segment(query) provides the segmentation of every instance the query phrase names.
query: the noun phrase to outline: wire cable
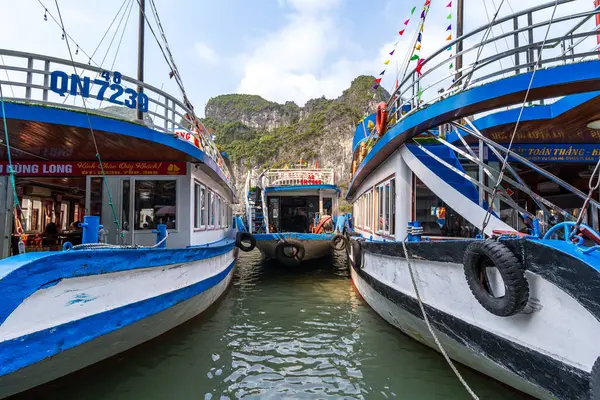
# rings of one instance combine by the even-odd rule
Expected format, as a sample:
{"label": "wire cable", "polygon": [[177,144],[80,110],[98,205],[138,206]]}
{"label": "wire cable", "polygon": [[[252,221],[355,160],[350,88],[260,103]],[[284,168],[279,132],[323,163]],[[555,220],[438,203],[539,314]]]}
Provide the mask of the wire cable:
{"label": "wire cable", "polygon": [[111,28],[121,11],[121,10],[125,4],[128,0],[124,0],[121,6],[115,15],[113,19],[105,32],[97,46],[91,56],[93,58],[96,53],[100,47]]}
{"label": "wire cable", "polygon": [[543,49],[546,43],[556,12],[558,5],[558,0],[555,0],[555,4],[553,10],[542,44],[539,48],[538,55],[526,93],[523,101],[520,110],[506,153],[496,182],[492,192],[492,196],[487,208],[482,225],[482,234],[485,234],[485,229],[489,223],[491,216],[491,212],[496,196],[497,190],[503,180],[504,174],[513,143],[517,132],[532,85],[542,57]]}
{"label": "wire cable", "polygon": [[[106,179],[103,162],[102,162],[90,116],[85,98],[82,101],[85,111],[96,155],[98,161],[109,199],[109,204],[111,208],[114,220],[113,220],[119,233],[119,237],[122,243],[124,238],[124,234],[121,229],[114,205],[112,195]],[[74,71],[77,72],[68,38],[65,31],[64,24],[60,10],[58,0],[54,0],[57,8],[61,28],[66,37],[65,39],[68,51]],[[78,81],[79,90],[83,89],[81,81]]]}

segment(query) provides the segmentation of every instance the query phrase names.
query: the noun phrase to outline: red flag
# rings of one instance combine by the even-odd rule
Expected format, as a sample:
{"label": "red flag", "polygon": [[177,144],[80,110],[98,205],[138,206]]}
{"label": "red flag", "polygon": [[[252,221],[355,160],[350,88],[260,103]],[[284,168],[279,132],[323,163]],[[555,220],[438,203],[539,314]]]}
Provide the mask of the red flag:
{"label": "red flag", "polygon": [[404,34],[405,30],[404,28],[403,30],[399,31],[399,35],[403,36],[402,35]]}
{"label": "red flag", "polygon": [[430,5],[430,1],[432,0],[426,0],[425,4],[423,5],[426,6]]}
{"label": "red flag", "polygon": [[378,85],[381,81],[382,79],[382,78],[381,77],[374,80]]}
{"label": "red flag", "polygon": [[419,76],[423,75],[422,74],[421,70],[426,59],[422,58],[417,61],[417,65],[415,69]]}
{"label": "red flag", "polygon": [[395,85],[395,89],[398,89],[399,85],[398,79],[396,79]]}
{"label": "red flag", "polygon": [[450,1],[446,7],[452,7],[452,1]]}

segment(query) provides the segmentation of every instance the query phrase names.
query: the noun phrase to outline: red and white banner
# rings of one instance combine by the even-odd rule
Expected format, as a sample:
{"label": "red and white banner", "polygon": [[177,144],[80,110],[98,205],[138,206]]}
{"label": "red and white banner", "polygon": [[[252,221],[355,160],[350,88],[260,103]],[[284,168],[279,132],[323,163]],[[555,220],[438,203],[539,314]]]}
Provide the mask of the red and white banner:
{"label": "red and white banner", "polygon": [[[18,162],[13,162],[13,168],[17,176],[38,177],[61,177],[95,175],[103,175],[99,162],[77,161],[20,161]],[[103,162],[104,175],[186,175],[186,162],[165,162],[121,161],[119,162]],[[0,164],[0,175],[8,175],[8,162],[3,160]]]}

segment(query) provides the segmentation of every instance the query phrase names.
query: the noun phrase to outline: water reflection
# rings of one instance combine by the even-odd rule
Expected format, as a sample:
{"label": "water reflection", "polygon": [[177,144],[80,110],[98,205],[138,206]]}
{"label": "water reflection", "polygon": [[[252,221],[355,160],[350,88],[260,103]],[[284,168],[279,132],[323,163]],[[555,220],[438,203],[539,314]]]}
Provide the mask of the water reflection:
{"label": "water reflection", "polygon": [[[415,399],[469,399],[468,395],[440,355],[404,336],[374,313],[358,296],[350,282],[344,256],[291,269],[270,263],[263,264],[259,252],[241,255],[231,289],[218,305],[200,317],[160,338],[68,378],[49,385],[26,397],[49,399],[167,399],[274,398],[392,398]],[[493,381],[462,367],[465,377],[480,397],[487,399],[514,399],[521,396]]]}

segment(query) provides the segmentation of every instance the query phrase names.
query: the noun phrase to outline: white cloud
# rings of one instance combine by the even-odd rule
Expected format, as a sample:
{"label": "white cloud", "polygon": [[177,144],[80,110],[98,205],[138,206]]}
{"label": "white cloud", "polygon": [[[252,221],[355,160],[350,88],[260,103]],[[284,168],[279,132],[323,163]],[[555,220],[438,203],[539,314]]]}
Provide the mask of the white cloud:
{"label": "white cloud", "polygon": [[217,64],[217,55],[215,51],[211,47],[205,43],[201,42],[196,42],[194,46],[195,50],[197,54],[202,60],[211,64]]}
{"label": "white cloud", "polygon": [[284,5],[292,8],[293,12],[286,16],[286,24],[277,31],[255,44],[250,53],[241,58],[243,70],[243,76],[238,86],[238,92],[245,93],[258,94],[266,98],[280,102],[291,100],[303,105],[309,99],[322,96],[331,97],[339,96],[344,89],[348,87],[351,80],[359,74],[373,72],[366,61],[354,61],[343,58],[335,58],[334,53],[340,45],[342,37],[337,25],[334,12],[325,13],[326,10],[332,10],[341,5],[341,0],[285,0]]}

